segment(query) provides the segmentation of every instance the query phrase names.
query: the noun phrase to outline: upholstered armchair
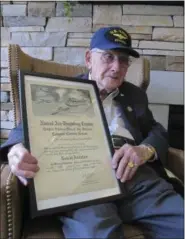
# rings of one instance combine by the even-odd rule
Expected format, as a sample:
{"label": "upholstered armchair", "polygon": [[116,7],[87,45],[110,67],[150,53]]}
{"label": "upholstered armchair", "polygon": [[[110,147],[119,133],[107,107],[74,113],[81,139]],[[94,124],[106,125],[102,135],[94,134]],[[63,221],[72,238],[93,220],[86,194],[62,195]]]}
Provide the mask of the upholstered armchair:
{"label": "upholstered armchair", "polygon": [[[55,216],[44,217],[40,218],[25,220],[24,216],[25,214],[23,210],[24,197],[23,197],[25,188],[19,181],[10,171],[8,164],[2,163],[1,168],[1,234],[0,239],[14,239],[55,238],[59,239],[64,238],[61,226],[59,222]],[[57,75],[74,76],[82,73],[86,71],[85,67],[60,64],[34,58],[24,53],[18,45],[9,45],[9,75],[11,82],[15,127],[20,122],[20,110],[18,88],[18,69],[36,72],[49,73]],[[135,61],[131,66],[128,72],[126,79],[136,85],[146,90],[149,84],[149,78],[150,68],[149,61],[143,58]],[[171,148],[169,148],[167,164],[164,166],[183,182],[184,170],[183,151]],[[124,225],[124,229],[125,239],[142,239],[144,237],[140,229],[135,226],[129,225]],[[5,161],[6,159],[2,159],[0,160]]]}

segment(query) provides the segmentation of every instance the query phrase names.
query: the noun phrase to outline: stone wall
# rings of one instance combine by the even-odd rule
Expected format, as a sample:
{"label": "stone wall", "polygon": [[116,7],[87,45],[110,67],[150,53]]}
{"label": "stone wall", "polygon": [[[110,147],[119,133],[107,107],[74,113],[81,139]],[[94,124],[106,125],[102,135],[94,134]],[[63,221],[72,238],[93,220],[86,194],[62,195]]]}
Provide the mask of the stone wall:
{"label": "stone wall", "polygon": [[100,27],[110,25],[122,26],[130,33],[133,39],[133,45],[135,49],[150,60],[151,64],[151,69],[155,70],[176,71],[183,71],[183,15],[184,9],[180,6],[162,6],[140,5],[99,5],[72,3],[72,11],[70,19],[65,16],[64,2],[16,2],[12,1],[1,3],[1,10],[0,24],[1,28],[1,122],[1,139],[7,138],[10,130],[13,126],[13,118],[10,87],[10,82],[8,76],[8,61],[7,47],[9,43],[15,43],[20,45],[25,52],[35,57],[51,61],[74,64],[84,64],[84,54],[89,44],[93,32]]}

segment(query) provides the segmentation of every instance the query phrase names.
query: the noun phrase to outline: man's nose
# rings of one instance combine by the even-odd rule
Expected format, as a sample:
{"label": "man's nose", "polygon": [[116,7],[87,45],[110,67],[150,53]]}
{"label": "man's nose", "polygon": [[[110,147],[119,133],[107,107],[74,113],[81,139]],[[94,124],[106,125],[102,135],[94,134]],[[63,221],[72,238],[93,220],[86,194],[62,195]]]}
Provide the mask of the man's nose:
{"label": "man's nose", "polygon": [[112,70],[117,71],[115,72],[119,71],[121,66],[120,67],[120,62],[118,58],[117,59],[116,57],[112,63]]}

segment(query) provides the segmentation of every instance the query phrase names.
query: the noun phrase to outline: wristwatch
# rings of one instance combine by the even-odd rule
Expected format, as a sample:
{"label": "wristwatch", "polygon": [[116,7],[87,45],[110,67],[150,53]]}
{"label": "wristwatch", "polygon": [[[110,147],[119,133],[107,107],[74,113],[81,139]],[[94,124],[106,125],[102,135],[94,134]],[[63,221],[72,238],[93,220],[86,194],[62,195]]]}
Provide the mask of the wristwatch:
{"label": "wristwatch", "polygon": [[144,154],[143,157],[143,161],[145,161],[152,162],[156,160],[157,156],[157,154],[155,148],[153,146],[149,145],[141,144],[143,145],[139,145],[142,147],[146,149]]}

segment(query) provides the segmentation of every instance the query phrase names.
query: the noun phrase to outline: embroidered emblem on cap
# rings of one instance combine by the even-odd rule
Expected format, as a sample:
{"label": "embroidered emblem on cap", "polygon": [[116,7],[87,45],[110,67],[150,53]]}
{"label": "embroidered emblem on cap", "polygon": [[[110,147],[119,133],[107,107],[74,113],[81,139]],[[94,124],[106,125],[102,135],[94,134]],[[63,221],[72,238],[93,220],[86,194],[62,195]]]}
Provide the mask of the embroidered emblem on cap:
{"label": "embroidered emblem on cap", "polygon": [[128,33],[122,29],[118,28],[113,28],[115,29],[111,29],[105,33],[105,36],[108,40],[119,44],[119,43],[123,45],[128,46],[130,47],[131,45],[131,39]]}

